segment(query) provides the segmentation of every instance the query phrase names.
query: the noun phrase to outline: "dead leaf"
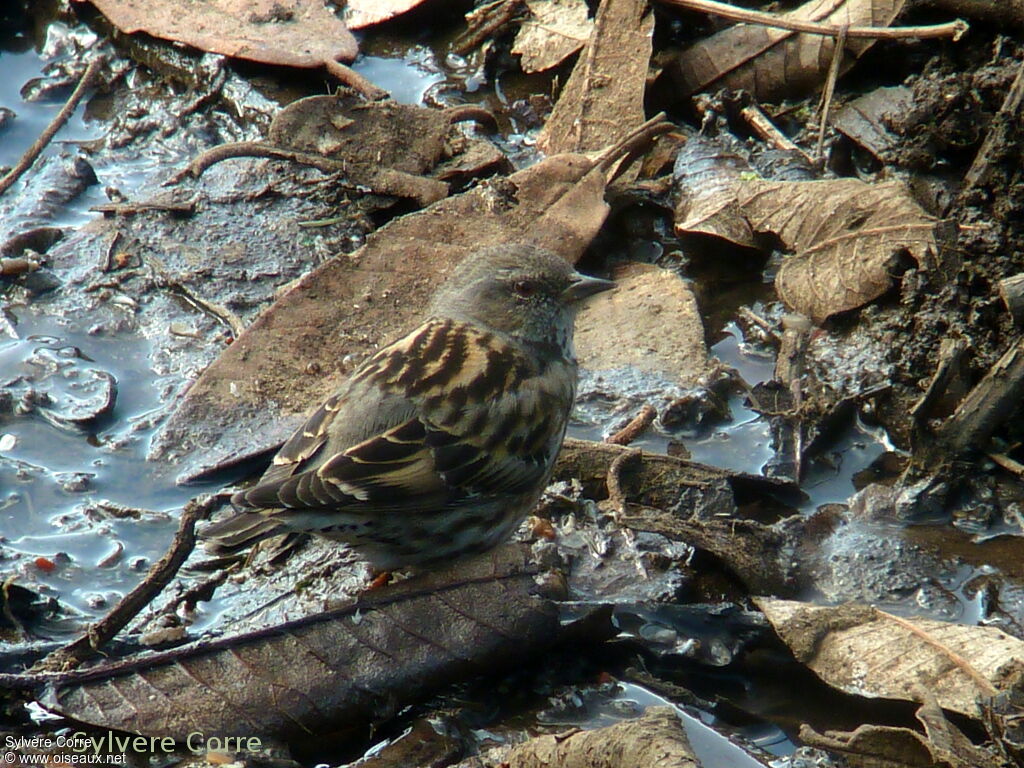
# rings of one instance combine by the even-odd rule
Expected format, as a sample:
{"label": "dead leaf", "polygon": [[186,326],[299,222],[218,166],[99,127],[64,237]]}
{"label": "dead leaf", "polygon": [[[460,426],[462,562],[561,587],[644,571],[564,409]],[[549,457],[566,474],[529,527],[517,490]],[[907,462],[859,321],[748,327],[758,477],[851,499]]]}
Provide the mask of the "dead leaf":
{"label": "dead leaf", "polygon": [[722,141],[698,134],[689,138],[676,155],[673,171],[673,178],[676,188],[675,227],[676,233],[707,235],[723,239],[746,248],[757,248],[757,242],[750,223],[739,205],[738,188],[744,178],[755,174],[745,158],[725,147]]}
{"label": "dead leaf", "polygon": [[590,38],[537,141],[537,146],[548,154],[563,152],[585,152],[597,150],[618,140],[629,130],[644,121],[643,101],[649,61],[651,56],[654,19],[645,0],[604,0],[599,7]]}
{"label": "dead leaf", "polygon": [[537,736],[512,748],[501,763],[512,768],[547,768],[551,766],[563,766],[567,768],[607,768],[611,766],[643,766],[647,768],[696,768],[700,765],[691,747],[678,715],[669,707],[651,707],[641,717],[601,728],[567,734]]}
{"label": "dead leaf", "polygon": [[588,8],[584,0],[526,0],[526,4],[532,15],[520,28],[512,48],[512,53],[521,55],[521,67],[525,73],[539,72],[554,67],[584,46],[590,35],[594,22],[588,18]]}
{"label": "dead leaf", "polygon": [[852,766],[864,765],[873,768],[920,766],[924,768],[1000,768],[1006,764],[990,752],[973,744],[958,728],[948,721],[933,697],[925,693],[927,700],[917,711],[917,718],[925,727],[925,735],[907,728],[871,725],[862,725],[852,732],[828,731],[821,735],[805,724],[800,728],[800,738],[805,744],[844,754]]}
{"label": "dead leaf", "polygon": [[632,366],[644,371],[662,374],[684,386],[694,386],[708,367],[703,325],[692,289],[673,272],[650,265],[632,262],[618,265],[612,275],[618,286],[613,290],[595,297],[581,311],[577,321],[576,344],[579,363],[590,371],[609,370]]}
{"label": "dead leaf", "polygon": [[268,136],[270,144],[331,158],[341,164],[347,182],[364,186],[376,193],[413,198],[421,205],[427,205],[448,195],[448,186],[444,182],[425,177],[447,156],[453,156],[465,143],[453,124],[467,119],[493,123],[493,117],[484,110],[473,107],[434,109],[388,101],[367,102],[354,92],[340,90],[333,95],[310,96],[291,103],[274,116]]}
{"label": "dead leaf", "polygon": [[356,30],[384,22],[396,17],[420,5],[425,0],[347,0],[343,3],[338,3],[343,9],[342,15],[346,25],[351,30]]}
{"label": "dead leaf", "polygon": [[201,732],[210,736],[299,736],[323,730],[332,723],[354,726],[386,719],[406,704],[443,685],[495,670],[551,645],[557,639],[558,617],[554,604],[532,596],[534,581],[520,546],[510,545],[459,564],[445,571],[428,573],[362,597],[356,606],[307,617],[269,629],[57,676],[47,684],[39,700],[48,708],[94,726],[183,741],[188,733]]}
{"label": "dead leaf", "polygon": [[857,308],[885,293],[892,284],[892,274],[902,255],[910,255],[922,270],[951,274],[955,269],[951,225],[927,214],[913,199],[902,182],[868,184],[857,179],[786,182],[758,179],[743,159],[710,139],[694,136],[677,156],[675,174],[679,197],[676,209],[676,233],[713,235],[745,247],[757,247],[759,235],[774,234],[793,255],[787,257],[776,277],[776,289],[787,305],[821,323],[833,314]]}
{"label": "dead leaf", "polygon": [[[599,162],[580,155],[558,154],[510,177],[491,179],[467,192],[392,221],[369,236],[360,250],[331,259],[298,281],[234,341],[189,389],[184,400],[154,442],[149,458],[173,459],[196,452],[183,474],[184,481],[274,448],[302,421],[307,410],[330,394],[351,370],[346,358],[357,361],[388,339],[411,327],[441,280],[467,254],[487,245],[527,240],[575,261],[602,225],[608,209],[603,197],[611,166],[621,154],[619,150]],[[649,141],[668,126],[656,120],[621,145],[624,153]]]}
{"label": "dead leaf", "polygon": [[886,292],[892,284],[892,272],[902,254],[909,254],[923,271],[938,271],[948,234],[941,221],[927,214],[913,199],[901,181],[870,185],[855,178],[822,181],[794,182],[755,181],[741,186],[739,201],[754,230],[774,232],[794,254],[785,260],[775,279],[779,296],[790,306],[820,324],[831,315],[859,307]]}
{"label": "dead leaf", "polygon": [[209,0],[199,3],[183,3],[173,0],[91,0],[113,25],[126,34],[144,32],[158,38],[184,43],[203,50],[267,64],[305,68],[321,67],[326,60],[352,62],[358,53],[357,42],[345,25],[319,0]]}
{"label": "dead leaf", "polygon": [[983,714],[979,702],[1004,691],[1020,691],[1024,680],[1024,643],[994,627],[971,626],[926,619],[904,619],[870,607],[849,604],[833,608],[769,598],[755,598],[756,603],[797,658],[828,684],[850,694],[921,702],[920,688],[932,692],[941,708],[977,718]]}
{"label": "dead leaf", "polygon": [[[683,95],[724,88],[749,91],[756,101],[777,101],[787,98],[798,98],[814,90],[824,82],[834,54],[836,38],[750,24],[737,24],[700,41],[682,52],[668,69]],[[886,27],[897,17],[905,4],[905,0],[811,0],[792,11],[779,16],[784,19],[818,22],[833,25]],[[846,40],[841,72],[846,72],[876,41],[866,38]]]}

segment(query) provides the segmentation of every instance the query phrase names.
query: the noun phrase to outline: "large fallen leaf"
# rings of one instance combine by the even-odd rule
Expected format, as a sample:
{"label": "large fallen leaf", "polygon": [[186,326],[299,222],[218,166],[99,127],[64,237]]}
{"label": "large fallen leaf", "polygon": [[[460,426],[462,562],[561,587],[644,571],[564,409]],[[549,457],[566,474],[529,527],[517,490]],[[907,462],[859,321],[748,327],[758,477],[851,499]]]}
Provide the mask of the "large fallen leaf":
{"label": "large fallen leaf", "polygon": [[[685,95],[724,88],[749,91],[757,101],[776,101],[790,97],[797,98],[817,88],[824,82],[835,52],[836,38],[750,24],[737,24],[700,41],[682,52],[668,69]],[[784,19],[818,22],[838,26],[864,26],[885,27],[892,23],[905,4],[905,0],[812,0],[788,13],[779,15]],[[840,72],[848,70],[858,58],[875,43],[870,37],[846,40]]]}
{"label": "large fallen leaf", "polygon": [[946,231],[941,222],[923,211],[900,181],[871,185],[856,179],[803,182],[754,182],[741,186],[740,203],[755,230],[775,232],[794,254],[786,259],[776,277],[776,287],[783,301],[820,323],[833,314],[859,307],[886,292],[892,284],[892,273],[901,256],[908,253],[924,271],[934,271],[941,266],[940,251],[945,250]]}
{"label": "large fallen leaf", "polygon": [[521,55],[521,67],[525,73],[533,73],[552,68],[583,47],[590,35],[594,23],[588,18],[588,8],[584,0],[525,0],[532,17],[524,22],[520,28],[512,48],[512,53]]}
{"label": "large fallen leaf", "polygon": [[265,630],[53,677],[38,697],[48,709],[99,727],[182,740],[190,733],[201,732],[208,736],[301,736],[340,723],[352,727],[388,718],[406,704],[443,685],[501,669],[551,645],[557,638],[558,618],[555,604],[530,595],[536,587],[521,546],[509,545],[442,572],[431,573],[364,596],[356,606],[320,614]]}
{"label": "large fallen leaf", "polygon": [[955,270],[952,226],[925,213],[901,182],[869,184],[856,179],[787,182],[756,179],[740,157],[720,149],[715,151],[707,139],[693,138],[694,148],[680,153],[675,171],[679,194],[675,224],[677,233],[713,235],[745,247],[757,247],[757,235],[773,234],[792,255],[787,257],[776,277],[776,288],[787,305],[821,323],[833,314],[857,308],[885,293],[892,284],[892,275],[902,256],[909,255],[922,270],[950,274]]}
{"label": "large fallen leaf", "polygon": [[184,43],[202,50],[262,63],[305,68],[321,67],[327,60],[351,62],[359,52],[357,42],[345,25],[319,0],[211,0],[184,3],[174,0],[90,0],[114,25],[125,34],[144,32],[158,38]]}
{"label": "large fallen leaf", "polygon": [[643,100],[652,45],[654,18],[645,0],[603,0],[598,10],[591,36],[537,141],[537,146],[547,153],[594,151],[617,141],[633,127],[644,121]]}
{"label": "large fallen leaf", "polygon": [[921,702],[921,690],[928,690],[942,708],[976,718],[982,716],[981,702],[1001,692],[1024,691],[1024,642],[994,627],[971,626],[926,619],[903,619],[870,607],[851,604],[835,607],[824,607],[793,601],[759,598],[754,600],[795,656],[828,684],[849,694]]}
{"label": "large fallen leaf", "polygon": [[413,324],[441,280],[464,256],[482,247],[512,241],[534,242],[575,262],[597,232],[608,213],[603,194],[613,167],[621,157],[644,147],[669,125],[656,120],[638,129],[598,161],[576,154],[556,155],[507,178],[495,178],[467,192],[395,220],[370,235],[361,249],[329,260],[297,282],[235,340],[189,389],[184,400],[153,443],[150,458],[171,459],[189,455],[181,480],[193,479],[209,470],[252,457],[276,447],[304,418],[305,413],[338,387],[357,361]]}

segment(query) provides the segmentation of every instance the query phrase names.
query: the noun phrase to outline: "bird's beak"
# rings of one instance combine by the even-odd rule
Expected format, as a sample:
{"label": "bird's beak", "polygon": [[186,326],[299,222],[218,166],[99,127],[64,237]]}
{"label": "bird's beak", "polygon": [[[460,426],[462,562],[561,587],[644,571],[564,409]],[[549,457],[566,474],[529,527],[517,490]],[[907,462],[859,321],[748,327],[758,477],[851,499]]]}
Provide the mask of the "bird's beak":
{"label": "bird's beak", "polygon": [[582,300],[595,294],[615,288],[616,284],[611,281],[576,273],[573,281],[562,293],[562,297],[565,302],[571,304]]}

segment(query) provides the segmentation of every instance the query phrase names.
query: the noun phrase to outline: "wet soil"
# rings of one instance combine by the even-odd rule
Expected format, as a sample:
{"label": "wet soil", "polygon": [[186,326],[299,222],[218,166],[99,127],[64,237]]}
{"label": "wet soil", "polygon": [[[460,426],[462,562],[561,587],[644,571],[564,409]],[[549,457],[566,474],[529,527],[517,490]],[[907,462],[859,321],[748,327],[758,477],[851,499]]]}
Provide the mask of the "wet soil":
{"label": "wet soil", "polygon": [[[245,466],[190,489],[177,485],[173,446],[151,461],[149,444],[192,381],[288,284],[328,258],[356,250],[370,231],[403,207],[376,194],[356,199],[314,170],[239,158],[211,167],[199,182],[164,188],[161,184],[205,148],[262,136],[280,104],[319,89],[317,84],[262,87],[274,77],[222,62],[185,56],[177,66],[199,74],[190,91],[116,50],[118,78],[82,105],[23,184],[0,200],[0,242],[30,232],[44,269],[0,284],[0,556],[3,577],[50,599],[43,617],[28,612],[13,637],[17,651],[69,638],[135,585],[168,544],[184,501],[253,473]],[[844,505],[817,528],[792,528],[787,544],[796,551],[809,539],[804,597],[829,603],[855,600],[970,624],[988,621],[1022,637],[1020,506],[1021,481],[988,461],[966,465],[936,514],[901,517],[891,499],[865,517],[854,494],[874,479],[892,485],[923,437],[908,415],[934,369],[942,339],[963,338],[971,351],[932,418],[943,418],[1019,334],[998,298],[998,281],[1022,270],[1020,121],[1004,126],[984,182],[957,198],[951,180],[962,174],[987,136],[1017,67],[1017,43],[983,28],[968,46],[915,48],[911,109],[891,130],[899,137],[884,170],[922,176],[946,190],[936,214],[959,221],[964,270],[949,284],[914,269],[902,270],[899,286],[870,307],[833,319],[807,346],[808,372],[835,403],[884,382],[886,390],[855,408],[819,445],[800,480],[804,499],[757,509],[769,524],[792,514],[810,518],[826,504]],[[533,689],[535,701],[507,720],[478,716],[491,705],[484,694],[459,715],[476,749],[534,728],[597,727],[666,700],[653,691],[685,686],[715,701],[691,707],[687,729],[706,765],[754,764],[718,733],[781,756],[796,749],[796,725],[811,718],[792,701],[792,681],[773,679],[743,652],[763,643],[783,670],[796,668],[742,609],[711,598],[745,598],[733,572],[685,545],[661,534],[623,534],[605,500],[584,499],[572,485],[553,489],[546,501],[563,555],[575,562],[569,582],[577,600],[617,602],[622,630],[617,651],[588,654],[589,668],[559,676],[543,665],[500,683],[503,688]],[[770,290],[771,268],[737,290],[734,263],[692,250],[672,236],[667,205],[615,216],[586,261],[604,271],[626,255],[671,269],[694,283],[711,354],[739,375],[718,393],[726,415],[669,427],[659,423],[634,445],[648,451],[682,451],[708,465],[760,476],[775,457],[772,424],[753,407],[747,389],[774,376],[775,350],[736,316],[740,306],[774,322],[784,313]],[[355,68],[405,103],[445,106],[457,98],[496,110],[501,130],[494,143],[520,168],[536,158],[527,98],[548,89],[548,78],[525,79],[489,61],[445,54],[447,29],[428,41],[406,34],[371,36]],[[263,562],[203,598],[139,616],[134,633],[183,625],[192,638],[221,628],[265,625],[325,608],[366,576],[350,556],[316,543],[300,552],[285,570]],[[39,18],[2,42],[0,104],[18,115],[0,128],[0,166],[13,164],[59,107],[68,90],[62,73],[98,35],[82,24]],[[598,377],[584,371],[572,435],[597,440],[617,430],[639,406],[678,385],[627,371]],[[833,165],[872,179],[884,172],[839,136],[832,147]],[[162,209],[103,216],[88,209],[126,199],[188,206],[184,214]],[[603,672],[629,679],[625,668],[649,661],[654,682],[591,685]],[[996,435],[1001,452],[1024,462],[1019,421],[1011,421]],[[374,738],[351,746],[328,745],[300,758],[311,762],[357,756]],[[815,689],[840,715],[821,728],[857,724],[857,705]],[[900,72],[912,68],[901,49],[886,44],[864,66],[876,72],[900,56]],[[209,577],[198,555],[173,589],[181,594]],[[680,594],[705,599],[697,618],[673,610]],[[20,89],[37,78],[55,87],[39,100],[26,100]],[[456,693],[399,721],[452,707]],[[344,206],[346,217],[321,228],[306,225],[334,218]],[[866,91],[877,84],[861,75],[851,83]],[[196,94],[218,93],[210,108]],[[638,582],[638,564],[655,562]]]}

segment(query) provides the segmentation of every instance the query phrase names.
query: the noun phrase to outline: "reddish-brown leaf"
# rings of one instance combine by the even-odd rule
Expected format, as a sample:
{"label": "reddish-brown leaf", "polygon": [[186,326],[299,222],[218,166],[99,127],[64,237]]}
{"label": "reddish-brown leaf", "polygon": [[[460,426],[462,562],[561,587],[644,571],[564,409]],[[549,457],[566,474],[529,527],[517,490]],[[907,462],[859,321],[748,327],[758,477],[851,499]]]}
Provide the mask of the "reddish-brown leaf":
{"label": "reddish-brown leaf", "polygon": [[93,4],[121,31],[127,34],[144,32],[158,38],[185,43],[201,50],[268,64],[306,68],[320,67],[326,60],[353,61],[358,53],[357,42],[345,25],[319,0],[206,0],[202,2],[181,2],[177,0],[92,0]]}

